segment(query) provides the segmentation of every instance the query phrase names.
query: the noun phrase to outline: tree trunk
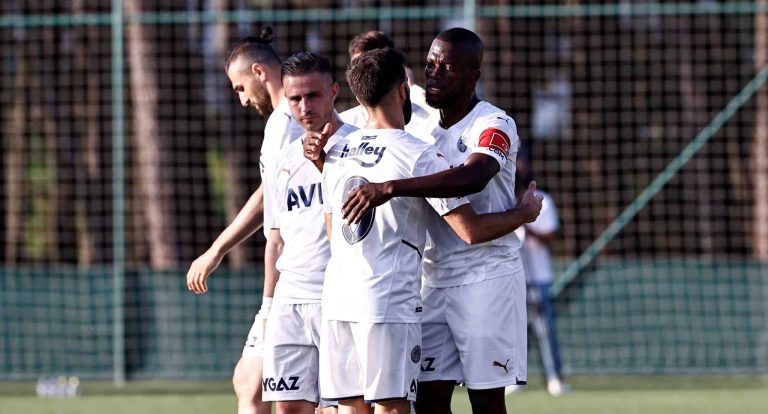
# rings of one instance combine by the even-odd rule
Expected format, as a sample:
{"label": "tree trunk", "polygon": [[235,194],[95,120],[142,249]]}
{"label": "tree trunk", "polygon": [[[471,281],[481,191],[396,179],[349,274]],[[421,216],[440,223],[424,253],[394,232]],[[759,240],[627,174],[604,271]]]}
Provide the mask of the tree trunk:
{"label": "tree trunk", "polygon": [[[708,97],[705,85],[694,78],[694,67],[707,62],[696,62],[692,50],[700,50],[703,45],[695,44],[693,33],[699,33],[698,28],[691,21],[692,17],[686,16],[681,16],[679,22],[680,38],[678,51],[680,55],[680,90],[682,106],[683,138],[686,143],[693,139],[697,132],[707,124],[707,117]],[[714,251],[714,237],[712,209],[713,204],[710,174],[712,165],[708,160],[708,151],[704,150],[696,155],[690,162],[693,176],[683,174],[683,179],[694,185],[686,185],[685,204],[695,206],[693,211],[697,225],[694,234],[687,235],[695,242],[699,252],[710,256]]]}
{"label": "tree trunk", "polygon": [[[754,176],[754,242],[753,249],[755,258],[764,262],[768,262],[768,86],[764,85],[757,93],[755,113],[755,132],[752,156]],[[755,66],[757,71],[764,69],[768,63],[768,13],[763,12],[755,15]],[[766,5],[766,0],[758,0],[758,7]]]}
{"label": "tree trunk", "polygon": [[[102,83],[104,74],[92,65],[101,53],[107,54],[107,49],[102,46],[99,50],[95,47],[108,29],[100,26],[82,26],[73,28],[73,43],[68,52],[72,57],[72,67],[71,84],[83,91],[69,97],[72,107],[72,133],[74,174],[73,203],[74,225],[76,229],[77,261],[79,266],[107,263],[109,259],[107,249],[111,233],[110,219],[108,220],[108,206],[102,201],[110,199],[104,168],[105,159],[109,156],[108,143],[102,143],[102,136],[105,136],[105,128],[99,112],[92,109],[98,107],[105,111],[110,107],[99,96],[106,86]],[[93,10],[93,5],[86,5],[86,0],[74,0],[71,7],[74,14],[81,14]]]}
{"label": "tree trunk", "polygon": [[16,72],[14,79],[15,87],[14,99],[9,112],[9,118],[4,136],[6,143],[3,153],[4,161],[5,213],[4,262],[7,266],[17,264],[20,258],[21,237],[23,233],[23,179],[26,160],[24,135],[27,118],[26,114],[27,102],[27,78],[26,61],[23,53],[16,56],[17,61]]}
{"label": "tree trunk", "polygon": [[[74,196],[77,179],[81,174],[76,162],[79,151],[77,139],[73,129],[75,121],[72,110],[74,84],[74,72],[71,43],[58,39],[72,39],[73,28],[43,28],[41,43],[42,56],[38,61],[41,66],[47,61],[56,62],[57,74],[48,78],[44,72],[37,72],[33,75],[42,100],[40,104],[43,131],[46,143],[45,147],[47,164],[54,172],[54,177],[47,185],[48,205],[50,209],[52,226],[46,230],[50,254],[46,255],[46,260],[55,263],[77,264],[78,258],[78,246],[77,205],[80,201]],[[52,10],[57,13],[65,13],[71,11],[66,6]]]}
{"label": "tree trunk", "polygon": [[[128,58],[131,86],[130,95],[133,105],[133,130],[135,138],[136,160],[139,178],[139,190],[143,203],[150,263],[154,269],[167,269],[177,262],[177,256],[174,247],[170,213],[171,209],[163,181],[161,163],[163,159],[157,119],[158,85],[155,70],[154,61],[151,57],[151,46],[143,32],[144,27],[135,23],[126,25]],[[138,14],[142,12],[140,0],[126,0],[124,4],[127,14]]]}

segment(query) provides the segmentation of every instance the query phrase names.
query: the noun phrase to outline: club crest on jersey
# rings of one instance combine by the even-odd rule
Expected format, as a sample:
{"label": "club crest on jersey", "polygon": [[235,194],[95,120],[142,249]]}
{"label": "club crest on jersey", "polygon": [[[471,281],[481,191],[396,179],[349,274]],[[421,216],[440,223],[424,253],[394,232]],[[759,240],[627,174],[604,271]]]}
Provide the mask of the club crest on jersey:
{"label": "club crest on jersey", "polygon": [[410,355],[412,363],[419,363],[421,359],[421,348],[418,344],[412,350]]}
{"label": "club crest on jersey", "polygon": [[457,149],[461,152],[463,153],[467,151],[468,148],[464,141],[465,141],[465,137],[463,136],[462,136],[458,139],[457,144]]}
{"label": "club crest on jersey", "polygon": [[[368,142],[362,142],[359,146],[350,148],[346,143],[340,151],[339,158],[353,160],[365,168],[369,168],[374,166],[380,162],[385,152],[386,147],[377,147],[373,146]],[[363,137],[365,138],[372,139],[376,136],[371,137]]]}
{"label": "club crest on jersey", "polygon": [[[369,233],[373,226],[375,215],[375,208],[371,208],[364,213],[358,224],[351,224],[344,222],[341,227],[343,236],[349,244],[354,244],[359,242],[365,238]],[[344,185],[343,190],[343,200],[346,201],[349,196],[349,194],[353,189],[370,182],[366,179],[359,176],[353,176],[348,179]]]}

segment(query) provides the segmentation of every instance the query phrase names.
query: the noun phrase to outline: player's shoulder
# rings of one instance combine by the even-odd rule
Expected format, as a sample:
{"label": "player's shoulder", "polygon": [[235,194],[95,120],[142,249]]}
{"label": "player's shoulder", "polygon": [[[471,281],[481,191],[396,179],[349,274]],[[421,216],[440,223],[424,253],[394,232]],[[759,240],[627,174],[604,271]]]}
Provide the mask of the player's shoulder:
{"label": "player's shoulder", "polygon": [[403,140],[413,147],[426,148],[432,147],[432,143],[431,143],[424,139],[421,135],[408,131],[404,131]]}
{"label": "player's shoulder", "polygon": [[287,130],[294,122],[298,127],[298,123],[294,120],[287,102],[283,102],[268,116],[265,128],[265,133],[268,131],[272,132],[283,131]]}
{"label": "player's shoulder", "polygon": [[423,149],[432,146],[428,143],[425,140],[411,133],[411,132],[400,129],[386,129],[381,131],[380,134],[384,141],[394,143],[393,148],[398,151],[409,154],[420,153]]}
{"label": "player's shoulder", "polygon": [[408,135],[403,140],[404,146],[403,150],[412,156],[415,162],[417,162],[439,158],[445,158],[443,154],[433,145],[435,144],[426,141],[421,137],[409,133],[405,133]]}
{"label": "player's shoulder", "polygon": [[433,144],[435,141],[433,134],[436,128],[438,128],[440,120],[439,116],[428,115],[425,117],[418,117],[414,116],[406,126],[405,130],[420,140],[429,144]]}
{"label": "player's shoulder", "polygon": [[329,139],[324,148],[328,158],[338,157],[341,153],[341,149],[349,143],[351,138],[353,138],[355,134],[359,129],[358,127],[344,122]]}
{"label": "player's shoulder", "polygon": [[345,122],[341,125],[329,140],[329,143],[336,140],[347,137],[356,132],[360,129],[358,126],[351,124]]}
{"label": "player's shoulder", "polygon": [[345,124],[361,127],[367,122],[365,118],[365,112],[364,108],[360,105],[353,107],[348,109],[338,114],[340,118]]}
{"label": "player's shoulder", "polygon": [[512,147],[518,139],[516,125],[513,119],[503,110],[487,102],[482,101],[473,109],[473,118],[469,128],[469,135],[481,141],[485,138],[501,135],[507,143],[506,148]]}
{"label": "player's shoulder", "polygon": [[510,116],[504,110],[493,105],[485,101],[480,101],[472,111],[474,121],[473,126],[481,128],[487,125],[502,127],[516,131],[516,125],[514,119]]}
{"label": "player's shoulder", "polygon": [[303,152],[303,146],[301,140],[298,139],[289,143],[284,148],[274,153],[274,166],[278,169],[286,168],[291,169],[291,167],[306,161]]}

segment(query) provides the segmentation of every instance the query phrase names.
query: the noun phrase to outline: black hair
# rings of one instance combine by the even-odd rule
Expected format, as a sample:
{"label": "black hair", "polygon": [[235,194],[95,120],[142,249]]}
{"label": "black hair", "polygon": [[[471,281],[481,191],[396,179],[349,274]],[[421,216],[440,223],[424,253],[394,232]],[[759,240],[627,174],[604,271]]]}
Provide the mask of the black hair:
{"label": "black hair", "polygon": [[350,56],[357,54],[380,48],[394,48],[394,43],[393,39],[382,31],[368,31],[356,35],[350,42],[348,48],[348,52]]}
{"label": "black hair", "polygon": [[402,54],[391,48],[369,50],[352,60],[346,74],[346,78],[355,97],[365,106],[374,107],[378,105],[384,97],[398,84],[407,81],[404,68],[405,59]]}
{"label": "black hair", "polygon": [[315,72],[330,75],[331,79],[335,82],[335,77],[334,72],[328,59],[316,53],[308,52],[297,52],[284,61],[281,67],[281,80],[288,76],[299,76]]}
{"label": "black hair", "polygon": [[228,70],[231,65],[239,58],[244,56],[249,59],[249,63],[257,63],[281,65],[281,60],[275,51],[270,45],[274,39],[274,34],[273,29],[269,26],[263,26],[258,36],[250,36],[239,40],[233,45],[227,55],[224,65],[225,70]]}
{"label": "black hair", "polygon": [[464,28],[451,28],[440,33],[435,39],[448,43],[465,46],[472,52],[465,56],[473,69],[479,69],[482,62],[483,52],[484,46],[482,40],[473,32]]}

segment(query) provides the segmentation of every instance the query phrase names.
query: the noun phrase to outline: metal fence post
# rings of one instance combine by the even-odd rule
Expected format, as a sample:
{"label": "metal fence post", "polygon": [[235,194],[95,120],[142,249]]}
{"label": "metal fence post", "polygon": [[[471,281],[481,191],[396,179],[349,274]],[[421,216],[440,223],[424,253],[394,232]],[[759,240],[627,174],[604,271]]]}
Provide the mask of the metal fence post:
{"label": "metal fence post", "polygon": [[115,386],[122,387],[125,382],[124,321],[125,253],[125,168],[124,149],[125,139],[124,120],[125,116],[124,101],[124,46],[123,39],[124,27],[123,4],[122,0],[112,0],[111,21],[111,34],[112,52],[111,56],[112,110],[112,151],[113,173],[112,179],[113,199],[113,379]]}

